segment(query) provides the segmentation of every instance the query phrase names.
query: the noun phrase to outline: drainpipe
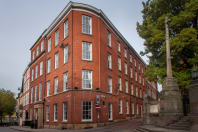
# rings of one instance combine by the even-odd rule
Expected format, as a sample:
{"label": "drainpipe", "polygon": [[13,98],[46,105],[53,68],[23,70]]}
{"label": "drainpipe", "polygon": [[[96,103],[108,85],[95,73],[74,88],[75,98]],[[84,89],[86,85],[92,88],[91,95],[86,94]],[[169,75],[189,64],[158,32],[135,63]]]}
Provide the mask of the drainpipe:
{"label": "drainpipe", "polygon": [[45,69],[44,74],[45,72],[44,77],[44,88],[43,92],[44,90],[43,95],[43,129],[44,127],[44,121],[45,121],[44,117],[45,113],[44,115],[45,102],[45,98],[46,84],[46,73],[47,75],[46,70],[46,64],[47,62],[46,51],[47,39],[45,35],[44,40],[44,51],[45,49],[44,54],[45,58],[44,56],[45,60],[45,64],[44,65]]}
{"label": "drainpipe", "polygon": [[[71,45],[72,49],[72,87],[71,87],[73,90],[73,21],[74,23],[73,18],[73,10],[72,13],[72,41]],[[72,97],[73,91],[71,91],[71,103],[72,101],[71,105],[74,105],[73,108],[74,106],[75,108],[75,104],[73,102],[73,95]],[[71,111],[71,124],[73,124],[73,113],[74,113],[72,109]],[[72,108],[72,107],[71,107],[71,108]]]}

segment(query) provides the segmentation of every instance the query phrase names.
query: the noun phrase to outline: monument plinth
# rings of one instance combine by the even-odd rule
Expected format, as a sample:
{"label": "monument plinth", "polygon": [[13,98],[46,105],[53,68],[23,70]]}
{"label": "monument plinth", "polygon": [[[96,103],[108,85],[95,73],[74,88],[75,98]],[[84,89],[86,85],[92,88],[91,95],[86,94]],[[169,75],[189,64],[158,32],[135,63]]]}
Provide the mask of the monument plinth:
{"label": "monument plinth", "polygon": [[161,93],[160,104],[160,116],[182,116],[183,114],[183,108],[181,94],[177,83],[177,79],[173,77],[166,77],[163,83],[162,87],[163,89]]}

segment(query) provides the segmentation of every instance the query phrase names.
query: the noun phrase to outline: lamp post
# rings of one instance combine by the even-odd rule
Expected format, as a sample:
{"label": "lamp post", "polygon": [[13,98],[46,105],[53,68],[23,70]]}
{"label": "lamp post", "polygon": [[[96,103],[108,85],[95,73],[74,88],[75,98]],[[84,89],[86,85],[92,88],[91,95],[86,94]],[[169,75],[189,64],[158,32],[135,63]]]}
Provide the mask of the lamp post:
{"label": "lamp post", "polygon": [[192,70],[192,78],[193,80],[197,80],[198,78],[198,70],[196,68]]}

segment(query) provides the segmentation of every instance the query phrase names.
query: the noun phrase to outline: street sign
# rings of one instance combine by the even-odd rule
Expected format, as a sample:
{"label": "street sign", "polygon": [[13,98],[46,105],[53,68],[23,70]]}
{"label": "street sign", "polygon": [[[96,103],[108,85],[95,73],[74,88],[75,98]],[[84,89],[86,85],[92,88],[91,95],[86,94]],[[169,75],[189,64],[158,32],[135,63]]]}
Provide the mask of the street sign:
{"label": "street sign", "polygon": [[96,97],[96,103],[99,104],[100,104],[100,96],[98,94]]}
{"label": "street sign", "polygon": [[99,104],[96,104],[96,110],[101,110],[101,108]]}

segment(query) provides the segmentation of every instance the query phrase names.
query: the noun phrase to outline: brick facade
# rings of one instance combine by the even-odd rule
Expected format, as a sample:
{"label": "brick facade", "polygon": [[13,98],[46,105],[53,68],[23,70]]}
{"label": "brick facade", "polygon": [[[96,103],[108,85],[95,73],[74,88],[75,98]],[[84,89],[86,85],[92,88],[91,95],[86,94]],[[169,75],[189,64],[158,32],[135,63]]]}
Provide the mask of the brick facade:
{"label": "brick facade", "polygon": [[[140,116],[143,112],[143,95],[146,88],[152,87],[152,84],[147,87],[147,83],[143,76],[143,74],[146,69],[146,65],[140,57],[111,23],[107,17],[99,10],[90,6],[82,4],[70,2],[66,7],[47,29],[43,33],[37,41],[31,48],[30,79],[30,95],[29,99],[30,105],[25,106],[29,108],[29,114],[28,119],[30,119],[30,109],[33,110],[32,117],[36,119],[36,112],[40,113],[42,111],[44,112],[38,115],[38,120],[43,120],[41,127],[44,125],[46,127],[73,127],[75,128],[84,127],[88,124],[104,123],[109,122],[109,104],[112,104],[112,120],[115,121]],[[92,75],[91,89],[86,89],[82,88],[82,70],[87,70],[91,71]],[[88,61],[82,59],[82,42],[89,42],[92,46],[92,59]],[[82,118],[83,101],[90,101],[92,106],[91,109],[91,120],[84,121]],[[86,34],[82,33],[82,17],[83,15],[91,18],[91,34]],[[63,75],[67,72],[68,77],[68,88],[64,92],[63,85]],[[67,120],[63,122],[63,103],[67,102]],[[64,50],[65,46],[68,46],[68,61],[64,64]],[[68,36],[64,38],[64,23],[68,20]],[[112,92],[108,93],[108,78],[111,78],[112,82]],[[54,104],[57,104],[57,108],[58,112],[57,117],[57,121],[54,121]],[[100,96],[100,103],[98,104],[101,110],[96,110],[96,96]],[[56,47],[55,45],[55,37],[56,31],[59,31],[59,41]],[[39,102],[39,84],[42,83],[42,98]],[[58,68],[55,69],[55,54],[58,53]],[[111,55],[111,62],[112,68],[108,69],[108,55]],[[55,78],[58,78],[58,87],[57,94],[55,91]],[[108,46],[108,41],[107,37],[109,32],[111,35],[111,46]],[[118,57],[121,57],[121,71],[118,70]],[[43,61],[43,73],[40,77],[40,62]],[[50,82],[50,89],[49,96],[47,96],[47,82]],[[51,51],[48,53],[48,40],[51,39]],[[122,99],[122,115],[119,111],[119,103]],[[47,72],[49,59],[51,60],[50,73]],[[118,80],[119,76],[121,79],[121,90],[119,90]],[[37,100],[35,103],[35,86],[37,86]],[[47,121],[47,107],[49,107],[49,121]],[[36,71],[36,66],[38,66],[38,77],[35,79]],[[41,43],[44,43],[44,50],[41,52]],[[134,103],[134,113],[132,113],[132,103]],[[127,74],[125,74],[125,65],[127,65]],[[128,102],[128,114],[126,108],[126,102]],[[118,51],[118,44],[119,42],[121,51]],[[125,83],[128,82],[128,91],[126,88]],[[130,75],[130,70],[132,67],[132,78]],[[33,95],[33,103],[31,103],[31,95]],[[37,47],[39,47],[39,52],[37,55]],[[127,57],[125,57],[125,49],[127,52]],[[133,93],[131,90],[131,85],[133,85]],[[158,88],[154,88],[156,92]],[[33,109],[39,108],[37,111]],[[42,107],[35,107],[39,105]],[[32,75],[34,79],[32,81]]]}

